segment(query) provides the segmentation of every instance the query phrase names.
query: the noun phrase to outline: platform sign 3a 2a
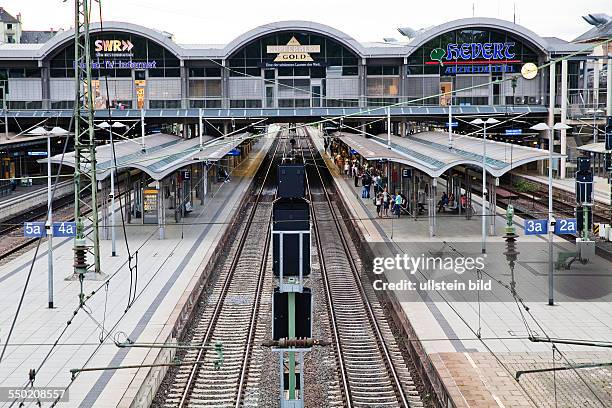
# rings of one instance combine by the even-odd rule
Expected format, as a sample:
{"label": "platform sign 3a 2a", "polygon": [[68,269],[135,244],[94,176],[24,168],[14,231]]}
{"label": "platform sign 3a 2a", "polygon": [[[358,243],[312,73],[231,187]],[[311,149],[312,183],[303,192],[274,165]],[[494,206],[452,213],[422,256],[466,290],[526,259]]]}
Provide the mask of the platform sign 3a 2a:
{"label": "platform sign 3a 2a", "polygon": [[24,222],[24,237],[31,238],[36,238],[43,237],[47,235],[44,222]]}
{"label": "platform sign 3a 2a", "polygon": [[538,220],[525,220],[524,227],[524,235],[533,235],[548,234],[548,220],[544,219]]}
{"label": "platform sign 3a 2a", "polygon": [[564,234],[568,234],[572,235],[577,233],[577,221],[574,217],[569,219],[560,219],[556,221],[555,226],[555,234],[561,235]]}

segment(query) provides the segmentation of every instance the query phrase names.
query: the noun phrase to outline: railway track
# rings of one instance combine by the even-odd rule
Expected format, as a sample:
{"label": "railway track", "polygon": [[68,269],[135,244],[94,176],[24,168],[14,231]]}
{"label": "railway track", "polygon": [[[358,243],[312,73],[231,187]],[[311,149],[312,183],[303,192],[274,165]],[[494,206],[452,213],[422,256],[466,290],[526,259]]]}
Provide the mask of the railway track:
{"label": "railway track", "polygon": [[321,170],[325,165],[316,154],[306,131],[299,131],[301,150],[306,168],[306,177],[308,196],[311,203],[311,214],[313,222],[313,231],[319,255],[332,332],[332,342],[334,349],[345,407],[397,407],[422,406],[418,392],[398,346],[388,324],[383,310],[369,285],[365,285],[355,255],[355,249],[351,245],[340,221],[339,209],[326,185],[330,185],[329,173],[323,174]]}
{"label": "railway track", "polygon": [[[0,228],[0,236],[6,235],[15,230],[21,228],[24,222],[34,221],[46,216],[47,208],[46,200],[45,203],[31,208],[26,209],[21,213],[15,216],[3,219]],[[73,202],[74,202],[74,193],[71,193],[57,198],[53,201],[52,206],[54,211],[59,209]],[[47,196],[46,189],[41,195]]]}
{"label": "railway track", "polygon": [[[270,321],[267,309],[260,314],[260,306],[263,298],[268,302],[272,292],[271,264],[269,258],[270,236],[270,222],[272,210],[272,200],[276,190],[272,169],[280,143],[276,142],[267,166],[262,164],[259,175],[261,185],[251,203],[245,220],[238,232],[238,238],[231,247],[227,259],[223,264],[212,290],[205,301],[202,315],[193,328],[190,344],[203,347],[187,351],[181,361],[194,364],[179,367],[165,394],[163,407],[211,406],[236,407],[252,404],[257,405],[256,397],[246,395],[246,388],[252,385],[249,378],[259,378],[258,367],[251,366],[251,356],[262,351],[254,346],[263,342],[268,335],[262,324],[258,324],[259,319]],[[222,367],[216,368],[217,354],[206,346],[222,343],[224,359]]]}

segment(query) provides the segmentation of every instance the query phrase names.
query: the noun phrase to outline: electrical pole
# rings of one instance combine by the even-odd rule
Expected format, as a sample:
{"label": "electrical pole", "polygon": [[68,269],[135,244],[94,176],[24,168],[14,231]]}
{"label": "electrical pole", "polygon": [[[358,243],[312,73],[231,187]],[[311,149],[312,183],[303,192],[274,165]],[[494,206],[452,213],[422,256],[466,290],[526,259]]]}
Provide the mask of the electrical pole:
{"label": "electrical pole", "polygon": [[[91,63],[89,21],[89,8],[91,0],[75,0],[74,20],[74,38],[75,54],[74,58],[75,78],[74,120],[75,128],[75,171],[74,175],[75,191],[75,205],[74,212],[77,229],[74,245],[75,257],[74,271],[82,282],[85,273],[92,269],[97,274],[101,274],[100,263],[96,166],[94,129],[93,125],[94,111],[91,81]],[[90,243],[86,243],[85,220],[89,220],[92,230]],[[94,257],[93,265],[87,262],[87,252],[92,253]],[[91,210],[87,218],[84,213],[87,208]]]}

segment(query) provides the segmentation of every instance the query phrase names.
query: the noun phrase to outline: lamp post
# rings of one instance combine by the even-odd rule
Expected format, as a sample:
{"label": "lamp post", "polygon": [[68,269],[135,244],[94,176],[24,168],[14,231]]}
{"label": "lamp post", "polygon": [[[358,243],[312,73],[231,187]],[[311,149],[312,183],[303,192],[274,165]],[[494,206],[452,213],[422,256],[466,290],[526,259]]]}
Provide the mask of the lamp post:
{"label": "lamp post", "polygon": [[5,85],[1,86],[0,85],[0,89],[2,93],[2,106],[4,118],[4,123],[5,137],[8,141],[8,112],[7,108],[6,99],[7,93]]}
{"label": "lamp post", "polygon": [[572,127],[562,123],[555,123],[552,128],[545,123],[539,123],[529,128],[529,129],[540,131],[547,131],[549,138],[549,158],[548,181],[548,271],[549,301],[548,303],[550,306],[554,305],[554,292],[553,294],[554,280],[553,253],[553,229],[554,225],[553,208],[553,161],[554,139],[554,130],[569,129]]}
{"label": "lamp post", "polygon": [[106,122],[103,122],[97,126],[104,129],[108,129],[109,133],[109,139],[111,147],[111,161],[110,184],[110,190],[111,190],[109,195],[111,199],[111,245],[112,247],[111,252],[111,256],[116,256],[116,244],[115,211],[115,179],[116,165],[114,149],[113,132],[113,128],[123,128],[127,126],[122,123],[118,122],[111,123],[112,125]]}
{"label": "lamp post", "polygon": [[198,113],[198,122],[199,130],[198,128],[199,138],[199,148],[201,152],[203,149],[203,128],[204,130],[203,121],[203,113],[202,108],[199,108]]}
{"label": "lamp post", "polygon": [[391,149],[391,122],[390,107],[387,107],[387,148],[390,149]]}
{"label": "lamp post", "polygon": [[482,230],[481,245],[481,250],[484,255],[486,252],[486,226],[487,200],[486,177],[486,150],[487,124],[495,124],[500,122],[494,118],[488,118],[485,120],[480,119],[482,118],[478,118],[471,121],[470,124],[477,125],[483,125],[483,143],[482,166],[482,217],[481,226]]}
{"label": "lamp post", "polygon": [[52,209],[52,190],[51,167],[51,136],[65,136],[69,134],[68,131],[60,127],[54,127],[49,131],[42,127],[38,127],[27,133],[30,135],[46,136],[47,140],[47,203],[48,207],[46,225],[48,248],[48,308],[54,308],[53,291],[53,250]]}

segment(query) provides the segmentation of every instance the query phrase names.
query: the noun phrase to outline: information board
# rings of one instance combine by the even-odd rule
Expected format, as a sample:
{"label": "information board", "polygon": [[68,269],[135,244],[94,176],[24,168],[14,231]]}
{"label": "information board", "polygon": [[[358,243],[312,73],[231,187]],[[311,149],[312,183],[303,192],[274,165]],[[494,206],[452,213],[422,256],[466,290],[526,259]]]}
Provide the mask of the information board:
{"label": "information board", "polygon": [[76,237],[76,222],[57,222],[53,223],[52,230],[54,237]]}
{"label": "information board", "polygon": [[143,190],[143,222],[149,224],[154,224],[158,222],[158,197],[159,189],[148,188]]}
{"label": "information board", "polygon": [[45,223],[43,222],[24,222],[24,237],[33,238],[43,237],[46,236]]}
{"label": "information board", "polygon": [[577,221],[574,217],[570,219],[560,219],[556,221],[555,228],[555,234],[576,234],[577,230]]}
{"label": "information board", "polygon": [[525,235],[537,235],[544,234],[548,233],[548,219],[541,219],[539,220],[525,220],[524,229]]}

